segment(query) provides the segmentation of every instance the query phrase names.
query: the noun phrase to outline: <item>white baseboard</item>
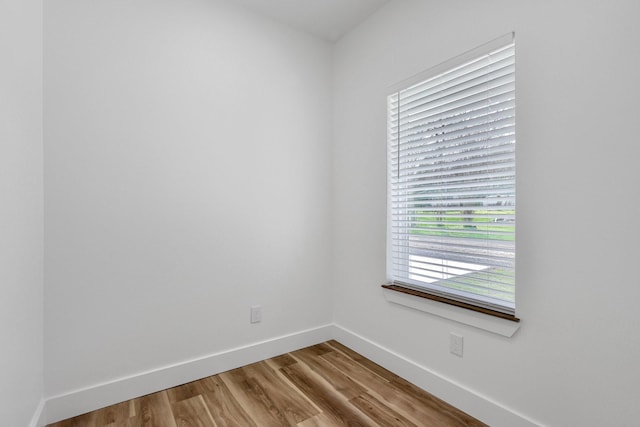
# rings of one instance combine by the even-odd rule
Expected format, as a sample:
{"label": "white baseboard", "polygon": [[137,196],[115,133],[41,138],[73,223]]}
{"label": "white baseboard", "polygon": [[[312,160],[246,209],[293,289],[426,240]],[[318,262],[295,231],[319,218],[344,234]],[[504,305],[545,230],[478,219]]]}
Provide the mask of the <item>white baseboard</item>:
{"label": "white baseboard", "polygon": [[332,339],[333,325],[327,325],[270,339],[157,369],[145,372],[52,397],[46,399],[45,407],[38,410],[46,416],[33,417],[39,427],[114,404],[219,373]]}
{"label": "white baseboard", "polygon": [[341,326],[333,324],[278,337],[153,370],[52,397],[41,402],[29,427],[43,427],[48,424],[124,401],[202,378],[332,339],[336,340],[391,371],[478,419],[494,427],[536,427],[540,424],[482,395]]}
{"label": "white baseboard", "polygon": [[337,341],[359,353],[403,378],[476,418],[493,427],[538,427],[540,424],[478,393],[392,351],[377,344],[343,327],[334,324],[332,336]]}
{"label": "white baseboard", "polygon": [[36,410],[33,415],[30,424],[29,422],[29,427],[41,427],[46,424],[45,419],[45,411],[46,401],[45,399],[41,399]]}

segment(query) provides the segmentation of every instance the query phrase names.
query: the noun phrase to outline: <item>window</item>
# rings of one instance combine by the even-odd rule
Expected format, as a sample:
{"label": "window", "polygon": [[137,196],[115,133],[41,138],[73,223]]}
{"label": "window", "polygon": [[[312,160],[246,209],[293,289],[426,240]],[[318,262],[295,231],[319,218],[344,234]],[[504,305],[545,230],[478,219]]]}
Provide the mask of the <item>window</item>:
{"label": "window", "polygon": [[437,67],[401,85],[388,96],[388,172],[389,214],[388,265],[390,285],[385,287],[404,291],[515,320],[515,211],[516,207],[515,162],[515,47],[512,33]]}

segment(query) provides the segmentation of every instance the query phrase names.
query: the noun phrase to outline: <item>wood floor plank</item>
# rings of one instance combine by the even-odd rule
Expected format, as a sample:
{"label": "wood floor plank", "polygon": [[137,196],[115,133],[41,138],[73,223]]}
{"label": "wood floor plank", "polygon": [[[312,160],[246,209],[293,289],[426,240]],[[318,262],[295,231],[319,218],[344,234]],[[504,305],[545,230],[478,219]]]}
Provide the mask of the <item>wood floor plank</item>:
{"label": "wood floor plank", "polygon": [[376,422],[376,424],[382,427],[420,427],[414,423],[386,405],[368,393],[365,393],[350,400],[351,403],[358,408]]}
{"label": "wood floor plank", "polygon": [[166,390],[170,403],[174,403],[183,400],[192,398],[201,395],[207,391],[203,384],[202,380],[192,382],[188,383],[168,389]]}
{"label": "wood floor plank", "polygon": [[324,378],[328,382],[338,391],[344,395],[347,400],[366,392],[366,389],[357,383],[351,378],[343,373],[333,368],[332,365],[321,357],[333,352],[324,352],[319,354],[310,348],[306,348],[291,353],[293,357],[299,360],[311,368],[315,372]]}
{"label": "wood floor plank", "polygon": [[300,364],[296,364],[288,367],[281,368],[282,372],[290,379],[293,384],[310,398],[323,412],[331,421],[331,425],[346,426],[371,426],[375,424],[360,411],[348,402],[342,393],[338,392],[332,385],[306,365]]}
{"label": "wood floor plank", "polygon": [[314,402],[304,393],[297,388],[283,372],[281,368],[299,363],[298,361],[291,357],[292,362],[284,366],[278,366],[277,362],[274,363],[271,359],[264,361],[284,384],[288,392],[295,391],[296,395],[300,396],[311,408],[313,408],[311,412],[317,414],[309,418],[314,418],[322,413],[322,410],[314,404]]}
{"label": "wood floor plank", "polygon": [[[417,425],[430,425],[447,426],[484,425],[482,424],[468,424],[469,420],[478,421],[457,410],[449,413],[451,406],[420,389],[403,380],[398,377],[388,383],[376,374],[343,354],[333,352],[324,354],[321,358],[330,361],[336,369],[351,377],[365,388],[375,397]],[[412,390],[411,394],[401,391],[404,390]],[[452,415],[457,413],[461,413],[456,417]]]}
{"label": "wood floor plank", "polygon": [[289,353],[282,355],[269,359],[270,364],[277,366],[277,368],[286,367],[284,366],[289,366],[297,362]]}
{"label": "wood floor plank", "polygon": [[320,413],[320,410],[307,399],[295,388],[291,388],[289,383],[282,377],[272,370],[266,362],[260,362],[248,366],[245,370],[249,376],[257,381],[268,394],[270,399],[285,416],[290,423],[294,425],[311,417]]}
{"label": "wood floor plank", "polygon": [[330,365],[328,369],[333,369],[352,379],[355,382],[363,389],[380,388],[386,387],[389,381],[370,370],[358,362],[340,352],[330,352],[319,357]]}
{"label": "wood floor plank", "polygon": [[283,427],[291,425],[286,418],[285,414],[277,407],[268,394],[257,380],[248,376],[246,371],[242,368],[240,368],[220,374],[220,377],[227,386],[235,398],[242,406],[252,419],[261,427]]}
{"label": "wood floor plank", "polygon": [[134,416],[125,420],[108,424],[102,425],[105,427],[142,427],[142,418],[138,416]]}
{"label": "wood floor plank", "polygon": [[304,350],[309,353],[319,356],[334,350],[325,342],[307,347]]}
{"label": "wood floor plank", "polygon": [[97,411],[98,415],[98,422],[105,425],[112,424],[123,423],[131,417],[130,410],[131,403],[128,401],[107,407]]}
{"label": "wood floor plank", "polygon": [[221,379],[219,375],[204,379],[208,391],[202,395],[214,420],[218,427],[257,427],[259,426],[255,423],[233,395],[226,385]]}
{"label": "wood floor plank", "polygon": [[129,401],[130,403],[129,410],[129,414],[130,418],[133,417],[140,416],[141,412],[141,403],[140,398],[136,398]]}
{"label": "wood floor plank", "polygon": [[338,421],[323,412],[297,424],[297,427],[341,427],[345,425],[342,421]]}
{"label": "wood floor plank", "polygon": [[321,358],[328,361],[339,371],[349,376],[369,391],[369,394],[397,413],[409,420],[416,425],[432,425],[436,426],[445,425],[450,425],[451,420],[441,414],[434,412],[428,407],[422,406],[420,401],[412,396],[407,396],[399,394],[390,385],[395,379],[390,382],[381,377],[358,362],[340,352],[332,352],[321,355]]}
{"label": "wood floor plank", "polygon": [[114,421],[103,425],[106,427],[142,427],[142,418],[140,408],[140,399],[134,399],[117,405],[122,405],[123,414],[127,416],[121,420],[114,419]]}
{"label": "wood floor plank", "polygon": [[430,394],[411,383],[399,377],[389,383],[392,388],[399,395],[408,396],[420,406],[424,408],[428,408],[432,413],[438,414],[439,418],[443,420],[447,420],[448,424],[441,425],[462,426],[487,427],[485,424],[436,397]]}
{"label": "wood floor plank", "polygon": [[162,391],[160,392],[151,394],[140,398],[140,415],[143,427],[177,427],[166,391]]}
{"label": "wood floor plank", "polygon": [[181,427],[217,427],[202,395],[197,396],[181,400],[171,404],[173,414],[177,425]]}

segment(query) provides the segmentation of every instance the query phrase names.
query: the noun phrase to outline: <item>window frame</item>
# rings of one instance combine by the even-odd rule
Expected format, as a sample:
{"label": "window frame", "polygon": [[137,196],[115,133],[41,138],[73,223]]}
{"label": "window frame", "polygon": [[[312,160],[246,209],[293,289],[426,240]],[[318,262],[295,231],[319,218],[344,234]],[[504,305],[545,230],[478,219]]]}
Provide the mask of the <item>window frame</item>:
{"label": "window frame", "polygon": [[[515,323],[521,321],[515,315],[515,307],[512,313],[507,313],[478,305],[459,299],[453,299],[439,293],[431,291],[426,287],[415,286],[409,283],[394,281],[392,275],[393,267],[392,262],[392,241],[393,237],[392,228],[393,221],[391,207],[391,181],[387,183],[388,193],[387,210],[388,208],[387,229],[387,283],[383,285],[385,296],[392,295],[391,302],[399,303],[408,299],[423,298],[438,303],[442,303],[459,308],[474,311],[486,315],[494,316]],[[393,95],[436,76],[445,73],[470,61],[506,46],[515,43],[515,33],[509,33],[492,41],[427,70],[401,82],[389,88],[387,100]],[[393,292],[404,293],[403,297],[393,297]],[[387,136],[387,150],[391,149],[389,140]],[[388,159],[386,167],[390,168],[390,163]],[[388,111],[387,120],[391,117]],[[426,306],[431,307],[431,302]],[[433,310],[421,310],[431,312]]]}

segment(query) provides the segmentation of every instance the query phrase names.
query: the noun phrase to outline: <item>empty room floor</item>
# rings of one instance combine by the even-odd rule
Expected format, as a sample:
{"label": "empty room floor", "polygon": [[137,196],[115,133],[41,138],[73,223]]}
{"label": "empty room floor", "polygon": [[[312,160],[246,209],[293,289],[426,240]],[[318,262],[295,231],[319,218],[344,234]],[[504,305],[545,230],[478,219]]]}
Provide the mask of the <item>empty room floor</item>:
{"label": "empty room floor", "polygon": [[248,426],[263,427],[298,426],[302,427],[323,426],[486,426],[484,424],[399,377],[337,342],[332,340],[213,376],[121,403],[49,425],[48,427],[91,427],[95,426],[124,427],[152,426],[157,427],[215,426]]}

